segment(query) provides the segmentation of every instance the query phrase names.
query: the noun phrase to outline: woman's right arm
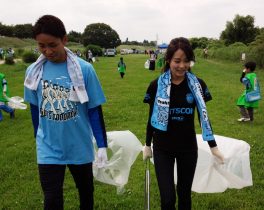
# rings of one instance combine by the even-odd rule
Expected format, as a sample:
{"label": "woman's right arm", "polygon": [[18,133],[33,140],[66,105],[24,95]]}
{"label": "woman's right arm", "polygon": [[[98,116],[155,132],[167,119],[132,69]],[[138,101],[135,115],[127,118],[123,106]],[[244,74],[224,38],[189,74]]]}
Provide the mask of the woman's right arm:
{"label": "woman's right arm", "polygon": [[147,126],[146,131],[146,146],[151,146],[151,144],[153,136],[153,127],[151,125],[150,120],[151,122],[151,117],[153,108],[154,107],[150,105],[149,110],[149,114]]}
{"label": "woman's right arm", "polygon": [[149,105],[149,112],[147,125],[146,130],[146,146],[151,146],[152,139],[153,137],[153,133],[154,131],[152,126],[151,125],[151,119],[154,103],[156,95],[157,87],[157,80],[155,80],[151,82],[148,88],[143,101],[144,103],[148,103]]}

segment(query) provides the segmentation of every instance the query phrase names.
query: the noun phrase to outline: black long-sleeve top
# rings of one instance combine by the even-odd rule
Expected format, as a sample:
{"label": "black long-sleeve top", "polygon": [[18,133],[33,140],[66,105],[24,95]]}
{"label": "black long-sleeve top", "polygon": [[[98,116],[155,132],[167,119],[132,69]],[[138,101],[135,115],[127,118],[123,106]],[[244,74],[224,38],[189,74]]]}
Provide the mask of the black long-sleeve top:
{"label": "black long-sleeve top", "polygon": [[[146,132],[146,145],[150,146],[153,138],[153,146],[156,147],[162,148],[165,150],[182,150],[180,151],[189,150],[196,150],[197,146],[196,135],[194,123],[194,118],[196,105],[195,100],[190,89],[189,89],[188,83],[186,77],[179,85],[171,84],[170,101],[169,117],[168,124],[168,129],[166,132],[156,129],[151,125],[150,121],[152,113],[157,90],[157,83],[158,79],[151,82],[148,88],[143,102],[148,103],[150,107],[149,111],[149,115]],[[212,97],[206,85],[202,79],[198,79],[201,85],[205,102],[210,101]],[[213,147],[217,146],[216,142],[216,140],[208,141],[209,146]]]}

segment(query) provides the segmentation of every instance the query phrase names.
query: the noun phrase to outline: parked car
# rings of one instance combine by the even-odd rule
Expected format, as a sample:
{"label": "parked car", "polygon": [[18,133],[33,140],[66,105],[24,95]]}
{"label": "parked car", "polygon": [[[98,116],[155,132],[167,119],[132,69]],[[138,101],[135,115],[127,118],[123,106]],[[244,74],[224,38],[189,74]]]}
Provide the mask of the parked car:
{"label": "parked car", "polygon": [[116,51],[114,50],[116,49],[106,49],[105,54],[105,56],[115,56]]}
{"label": "parked car", "polygon": [[122,55],[128,54],[128,50],[126,49],[121,49],[120,52],[121,56]]}

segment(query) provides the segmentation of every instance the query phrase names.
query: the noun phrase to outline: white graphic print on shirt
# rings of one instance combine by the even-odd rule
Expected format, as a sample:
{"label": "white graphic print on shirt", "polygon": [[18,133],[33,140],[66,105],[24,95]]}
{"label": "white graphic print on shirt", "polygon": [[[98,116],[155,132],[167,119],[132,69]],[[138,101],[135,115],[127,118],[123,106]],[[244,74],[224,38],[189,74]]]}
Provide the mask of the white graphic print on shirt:
{"label": "white graphic print on shirt", "polygon": [[69,100],[70,93],[70,89],[69,88],[62,85],[57,84],[53,84],[50,80],[50,82],[47,80],[41,81],[42,89],[42,99],[40,113],[41,111],[41,117],[45,117],[50,120],[57,121],[64,121],[77,117],[78,112],[76,103]]}

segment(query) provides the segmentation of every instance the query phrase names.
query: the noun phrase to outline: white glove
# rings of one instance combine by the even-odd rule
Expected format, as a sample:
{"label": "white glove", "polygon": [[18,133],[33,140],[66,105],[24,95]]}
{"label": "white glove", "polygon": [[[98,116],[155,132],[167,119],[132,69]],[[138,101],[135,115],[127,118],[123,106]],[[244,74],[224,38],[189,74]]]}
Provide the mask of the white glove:
{"label": "white glove", "polygon": [[98,168],[102,168],[106,166],[108,160],[106,148],[99,148],[97,152],[97,159],[96,164]]}
{"label": "white glove", "polygon": [[211,152],[218,160],[221,164],[224,164],[224,158],[223,154],[219,151],[217,146],[215,147],[210,148]]}
{"label": "white glove", "polygon": [[146,144],[143,149],[143,161],[146,161],[147,159],[152,157],[152,150],[150,146],[146,146]]}

